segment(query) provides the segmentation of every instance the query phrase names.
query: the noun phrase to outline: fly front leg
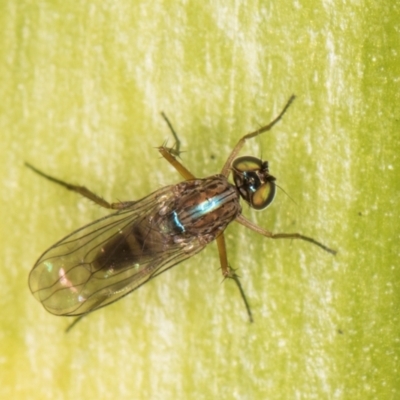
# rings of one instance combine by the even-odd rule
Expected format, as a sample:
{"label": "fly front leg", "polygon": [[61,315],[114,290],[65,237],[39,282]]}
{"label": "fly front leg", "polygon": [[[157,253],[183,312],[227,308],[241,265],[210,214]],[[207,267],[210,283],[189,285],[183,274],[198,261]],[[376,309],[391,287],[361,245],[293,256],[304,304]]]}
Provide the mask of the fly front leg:
{"label": "fly front leg", "polygon": [[216,239],[219,255],[222,273],[224,278],[228,278],[233,279],[237,286],[240,292],[242,298],[244,302],[246,309],[250,322],[253,322],[253,318],[250,306],[248,302],[240,281],[239,277],[236,273],[234,269],[229,266],[227,258],[226,246],[224,236],[222,232]]}
{"label": "fly front leg", "polygon": [[136,202],[132,201],[126,202],[110,203],[83,186],[73,185],[51,176],[39,170],[30,164],[25,162],[25,166],[46,179],[63,187],[68,190],[75,192],[87,198],[100,206],[108,209],[119,210],[132,206]]}
{"label": "fly front leg", "polygon": [[280,121],[287,110],[293,101],[294,101],[295,97],[293,94],[289,99],[284,107],[278,116],[271,122],[267,126],[262,127],[255,131],[245,135],[240,139],[228,157],[222,169],[221,174],[228,178],[230,173],[232,163],[243,146],[247,140],[255,137],[261,134],[270,130],[276,123]]}

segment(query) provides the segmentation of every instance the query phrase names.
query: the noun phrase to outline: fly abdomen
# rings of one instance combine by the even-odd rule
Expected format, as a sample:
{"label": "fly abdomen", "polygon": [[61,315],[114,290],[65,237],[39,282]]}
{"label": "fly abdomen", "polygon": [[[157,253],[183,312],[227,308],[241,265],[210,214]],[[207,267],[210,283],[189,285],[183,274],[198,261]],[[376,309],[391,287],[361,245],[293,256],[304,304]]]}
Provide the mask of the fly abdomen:
{"label": "fly abdomen", "polygon": [[149,261],[158,253],[164,252],[165,244],[165,238],[163,234],[154,229],[151,218],[147,217],[136,224],[128,226],[124,229],[119,231],[114,238],[102,246],[92,265],[95,270],[99,270],[103,269],[115,271],[119,271],[130,267],[134,264],[143,264]]}

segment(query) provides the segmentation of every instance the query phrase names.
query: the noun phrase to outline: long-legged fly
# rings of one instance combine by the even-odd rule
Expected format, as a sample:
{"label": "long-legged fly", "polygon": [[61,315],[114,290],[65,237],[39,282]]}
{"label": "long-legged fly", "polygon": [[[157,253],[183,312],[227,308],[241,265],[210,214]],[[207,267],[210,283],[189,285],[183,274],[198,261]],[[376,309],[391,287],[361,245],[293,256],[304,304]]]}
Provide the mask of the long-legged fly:
{"label": "long-legged fly", "polygon": [[[117,211],[77,230],[59,241],[42,254],[34,266],[29,276],[29,286],[34,296],[50,313],[61,316],[82,316],[117,301],[167,270],[199,252],[209,243],[216,240],[223,277],[234,279],[239,289],[251,321],[252,314],[238,276],[228,263],[224,235],[224,230],[233,220],[256,232],[271,239],[300,239],[311,243],[332,254],[336,252],[315,239],[296,233],[273,233],[254,224],[242,215],[240,202],[241,198],[253,208],[259,210],[266,208],[273,200],[275,193],[275,178],[269,174],[268,162],[251,156],[236,157],[246,141],[270,130],[283,116],[294,99],[293,95],[278,116],[267,125],[242,137],[230,153],[220,173],[203,179],[197,178],[177,160],[178,148],[158,147],[159,152],[180,174],[185,180],[177,184],[164,187],[137,201],[109,203],[86,188],[70,184],[41,172],[30,164],[26,164],[29,168],[45,178],[81,195],[106,208]],[[234,184],[227,180],[232,172]],[[163,114],[175,137],[172,126]]]}

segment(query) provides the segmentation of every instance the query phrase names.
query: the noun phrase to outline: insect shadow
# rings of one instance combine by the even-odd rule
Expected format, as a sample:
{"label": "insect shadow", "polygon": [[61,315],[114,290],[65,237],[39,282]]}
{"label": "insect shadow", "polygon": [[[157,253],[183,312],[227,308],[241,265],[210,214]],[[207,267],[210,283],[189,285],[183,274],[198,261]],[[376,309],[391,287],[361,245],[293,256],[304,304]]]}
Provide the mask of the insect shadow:
{"label": "insect shadow", "polygon": [[[29,287],[34,296],[50,313],[60,316],[78,316],[67,330],[71,329],[81,318],[91,312],[117,301],[167,270],[199,252],[209,243],[216,240],[223,277],[232,279],[236,283],[246,308],[249,320],[253,321],[252,312],[238,276],[235,271],[228,263],[224,231],[231,222],[235,221],[264,236],[273,239],[299,239],[311,243],[332,254],[337,252],[313,238],[297,233],[273,233],[256,225],[244,217],[241,212],[240,198],[257,210],[265,209],[274,199],[276,188],[275,179],[269,172],[268,162],[252,156],[236,157],[246,141],[270,130],[283,116],[296,97],[292,96],[279,114],[273,121],[257,130],[242,137],[230,153],[220,173],[203,179],[196,178],[177,158],[180,153],[180,144],[178,140],[172,149],[164,145],[158,148],[159,152],[180,174],[185,180],[180,183],[164,187],[139,200],[110,203],[83,186],[74,185],[53,177],[26,163],[27,167],[43,177],[83,196],[103,207],[117,211],[75,231],[56,243],[41,255],[29,275]],[[162,114],[176,139],[176,134],[166,116]],[[227,180],[232,172],[233,184]]]}

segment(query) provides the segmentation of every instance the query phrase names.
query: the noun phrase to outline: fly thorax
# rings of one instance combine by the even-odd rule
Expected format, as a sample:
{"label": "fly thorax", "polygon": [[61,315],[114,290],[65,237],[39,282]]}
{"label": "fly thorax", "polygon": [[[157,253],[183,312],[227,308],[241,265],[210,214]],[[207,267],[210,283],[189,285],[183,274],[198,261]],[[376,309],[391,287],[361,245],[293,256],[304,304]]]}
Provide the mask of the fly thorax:
{"label": "fly thorax", "polygon": [[211,241],[221,232],[225,229],[227,225],[239,215],[241,211],[238,194],[235,187],[229,183],[225,177],[221,175],[217,175],[204,179],[199,179],[182,182],[176,186],[175,199],[175,208],[169,212],[169,221],[172,225],[176,233],[190,235],[201,236],[207,242]]}

